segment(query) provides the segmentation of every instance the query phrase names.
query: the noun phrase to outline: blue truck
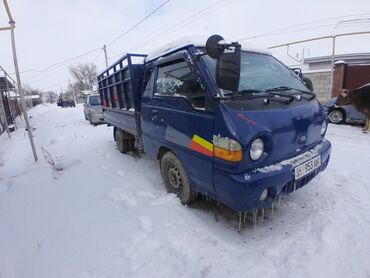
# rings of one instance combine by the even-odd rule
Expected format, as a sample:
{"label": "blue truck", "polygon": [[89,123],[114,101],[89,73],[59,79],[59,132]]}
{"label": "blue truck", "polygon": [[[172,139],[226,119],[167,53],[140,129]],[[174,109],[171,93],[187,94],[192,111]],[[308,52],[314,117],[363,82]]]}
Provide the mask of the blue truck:
{"label": "blue truck", "polygon": [[268,208],[281,195],[289,194],[305,185],[328,166],[332,144],[324,138],[327,127],[326,114],[315,96],[295,73],[266,51],[243,46],[236,42],[227,43],[221,36],[213,35],[206,41],[183,41],[169,45],[148,55],[138,54],[127,54],[105,70],[98,77],[98,85],[105,121],[113,127],[113,136],[121,153],[144,152],[148,157],[159,160],[161,174],[167,191],[176,193],[184,205],[192,202],[200,194],[224,204],[239,212]]}

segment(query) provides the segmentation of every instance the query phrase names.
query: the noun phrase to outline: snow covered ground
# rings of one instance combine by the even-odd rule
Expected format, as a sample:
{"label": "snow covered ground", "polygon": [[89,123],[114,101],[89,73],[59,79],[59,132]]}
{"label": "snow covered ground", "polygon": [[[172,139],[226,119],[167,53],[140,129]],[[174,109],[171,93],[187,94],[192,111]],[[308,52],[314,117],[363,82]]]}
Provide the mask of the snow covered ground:
{"label": "snow covered ground", "polygon": [[[226,208],[217,209],[214,203],[201,200],[190,207],[183,206],[173,194],[166,194],[160,175],[157,161],[119,154],[112,137],[112,128],[104,125],[92,127],[83,118],[82,105],[75,108],[59,108],[54,105],[40,105],[30,110],[32,125],[36,128],[34,132],[40,162],[34,164],[26,132],[20,127],[9,140],[6,134],[0,135],[0,278],[33,278],[74,277],[78,278],[137,277],[370,277],[370,181],[369,177],[370,155],[370,135],[361,134],[360,127],[330,125],[327,136],[333,145],[331,161],[326,171],[308,185],[282,201],[277,210],[267,212],[267,218],[256,226],[247,224],[240,235],[236,229],[236,217]],[[60,171],[54,171],[45,159],[48,155],[52,157]]]}

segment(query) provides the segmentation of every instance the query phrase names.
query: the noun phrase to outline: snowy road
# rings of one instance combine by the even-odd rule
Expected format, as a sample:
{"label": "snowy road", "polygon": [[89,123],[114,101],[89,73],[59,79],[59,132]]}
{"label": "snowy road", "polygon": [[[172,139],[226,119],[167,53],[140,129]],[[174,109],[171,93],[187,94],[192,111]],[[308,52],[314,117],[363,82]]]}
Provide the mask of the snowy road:
{"label": "snowy road", "polygon": [[[234,219],[226,208],[216,215],[217,210],[215,204],[200,200],[191,207],[185,207],[171,194],[166,194],[160,176],[158,162],[143,158],[139,159],[118,153],[112,137],[112,128],[103,125],[96,127],[90,126],[83,118],[82,106],[66,109],[42,105],[30,110],[31,122],[35,128],[35,139],[40,160],[35,165],[26,134],[22,128],[13,133],[10,141],[4,133],[0,138],[0,278],[33,278],[74,277],[78,278],[117,277],[350,277],[370,277],[370,135],[361,134],[360,127],[330,125],[327,136],[333,145],[332,158],[327,170],[307,186],[286,198],[274,212],[269,211],[266,220],[255,227],[249,223],[239,235],[236,230]],[[44,158],[48,153],[63,171],[53,171]]]}

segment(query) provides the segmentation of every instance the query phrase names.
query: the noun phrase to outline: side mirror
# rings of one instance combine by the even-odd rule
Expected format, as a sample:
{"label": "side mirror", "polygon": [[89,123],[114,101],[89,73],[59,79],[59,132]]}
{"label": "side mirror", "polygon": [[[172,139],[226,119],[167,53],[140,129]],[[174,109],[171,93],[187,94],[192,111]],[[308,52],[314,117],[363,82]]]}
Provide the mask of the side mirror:
{"label": "side mirror", "polygon": [[216,70],[216,82],[219,88],[232,91],[234,92],[238,91],[240,77],[241,63],[241,45],[236,42],[229,43],[225,43],[224,39],[218,35],[214,35],[209,37],[206,43],[206,51],[208,55],[212,58],[217,59]]}
{"label": "side mirror", "polygon": [[314,89],[313,84],[310,78],[302,76],[302,79],[306,87],[307,87],[312,93]]}
{"label": "side mirror", "polygon": [[289,68],[294,71],[294,72],[303,82],[308,89],[312,92],[313,92],[314,88],[313,89],[313,84],[310,78],[306,77],[305,78],[302,72],[301,68]]}
{"label": "side mirror", "polygon": [[291,68],[291,70],[293,70],[296,75],[300,78],[301,78],[302,80],[303,76],[301,68]]}

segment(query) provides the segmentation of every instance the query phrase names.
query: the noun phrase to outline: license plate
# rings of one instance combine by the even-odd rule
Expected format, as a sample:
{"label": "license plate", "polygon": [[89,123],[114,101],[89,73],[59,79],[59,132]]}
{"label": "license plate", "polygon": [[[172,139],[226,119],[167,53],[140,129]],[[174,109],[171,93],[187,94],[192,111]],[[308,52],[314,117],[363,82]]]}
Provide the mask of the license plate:
{"label": "license plate", "polygon": [[321,156],[317,156],[313,158],[294,168],[295,175],[295,180],[297,180],[305,176],[321,166]]}

